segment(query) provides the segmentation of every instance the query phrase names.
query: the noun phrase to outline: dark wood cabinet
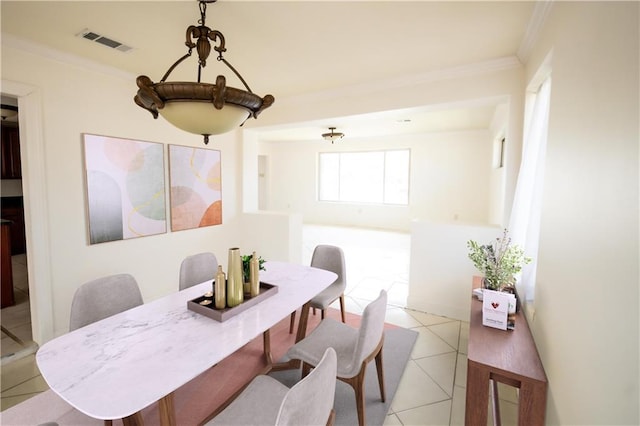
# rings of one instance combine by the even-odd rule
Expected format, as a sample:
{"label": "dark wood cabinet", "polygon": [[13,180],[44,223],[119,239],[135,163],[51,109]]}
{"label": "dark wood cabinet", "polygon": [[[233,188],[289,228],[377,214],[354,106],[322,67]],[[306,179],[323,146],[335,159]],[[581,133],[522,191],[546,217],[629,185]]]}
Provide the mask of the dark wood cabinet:
{"label": "dark wood cabinet", "polygon": [[1,218],[9,222],[11,245],[11,255],[22,254],[26,252],[26,239],[23,201],[23,197],[2,197],[1,202]]}
{"label": "dark wood cabinet", "polygon": [[19,130],[17,126],[3,123],[0,130],[1,134],[1,179],[21,179],[21,168],[20,145]]}
{"label": "dark wood cabinet", "polygon": [[0,240],[1,246],[1,251],[0,255],[1,259],[1,274],[0,289],[1,287],[0,303],[2,308],[14,305],[15,303],[12,274],[11,251],[11,236],[10,223],[3,220],[1,224],[1,236]]}

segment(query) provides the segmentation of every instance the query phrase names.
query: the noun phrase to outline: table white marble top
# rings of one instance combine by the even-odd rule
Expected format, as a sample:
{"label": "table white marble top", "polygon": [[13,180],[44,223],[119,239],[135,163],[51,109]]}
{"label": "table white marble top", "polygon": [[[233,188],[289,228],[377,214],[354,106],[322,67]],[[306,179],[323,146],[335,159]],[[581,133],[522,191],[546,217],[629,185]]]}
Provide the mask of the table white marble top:
{"label": "table white marble top", "polygon": [[265,263],[266,271],[261,271],[260,280],[278,286],[277,293],[225,322],[218,322],[187,309],[187,302],[211,290],[211,280],[172,294],[68,333],[44,344],[37,352],[36,359],[42,375],[50,387],[66,401],[81,412],[98,419],[119,419],[133,414],[166,396],[240,348],[273,326],[331,284],[338,277],[332,272],[306,266],[272,261]]}

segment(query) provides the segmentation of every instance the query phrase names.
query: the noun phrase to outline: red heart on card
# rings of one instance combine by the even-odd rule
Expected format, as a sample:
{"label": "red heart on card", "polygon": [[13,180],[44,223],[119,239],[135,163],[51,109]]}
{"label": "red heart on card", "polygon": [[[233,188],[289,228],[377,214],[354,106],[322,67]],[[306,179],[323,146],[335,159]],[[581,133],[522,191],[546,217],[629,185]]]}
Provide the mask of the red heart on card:
{"label": "red heart on card", "polygon": [[492,302],[491,304],[495,310],[496,309],[499,307],[499,303],[495,302]]}

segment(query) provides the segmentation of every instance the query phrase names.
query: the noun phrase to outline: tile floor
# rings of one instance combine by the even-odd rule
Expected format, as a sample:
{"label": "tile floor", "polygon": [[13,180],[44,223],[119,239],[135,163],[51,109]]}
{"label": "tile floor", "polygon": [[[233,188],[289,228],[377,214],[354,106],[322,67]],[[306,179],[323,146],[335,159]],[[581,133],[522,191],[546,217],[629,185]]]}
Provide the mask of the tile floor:
{"label": "tile floor", "polygon": [[[385,423],[386,426],[399,425],[464,425],[464,406],[466,375],[466,352],[469,323],[411,310],[405,308],[408,291],[410,234],[374,230],[307,225],[304,229],[304,243],[303,262],[309,265],[313,248],[318,244],[340,245],[345,253],[347,268],[346,309],[351,312],[361,313],[365,306],[379,294],[380,289],[387,290],[389,298],[386,318],[387,322],[416,330],[419,335]],[[22,341],[21,345],[2,331],[2,360],[0,376],[2,390],[1,411],[11,407],[47,389],[46,383],[40,375],[35,363],[28,304],[28,292],[25,257],[14,258],[17,306],[1,310],[1,325]],[[500,386],[502,424],[516,424],[517,396],[514,388]]]}

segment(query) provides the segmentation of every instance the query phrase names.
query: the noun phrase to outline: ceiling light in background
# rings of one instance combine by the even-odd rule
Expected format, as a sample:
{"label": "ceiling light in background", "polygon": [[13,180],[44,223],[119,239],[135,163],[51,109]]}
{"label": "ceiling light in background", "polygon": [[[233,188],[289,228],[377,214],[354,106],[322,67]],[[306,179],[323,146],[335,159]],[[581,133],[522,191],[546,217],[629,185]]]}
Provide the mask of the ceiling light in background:
{"label": "ceiling light in background", "polygon": [[[192,25],[187,28],[187,36],[185,44],[189,48],[188,53],[176,61],[167,71],[159,83],[155,83],[147,76],[139,76],[136,81],[139,89],[134,99],[137,105],[149,111],[155,119],[160,114],[173,125],[185,131],[204,136],[204,143],[208,144],[209,136],[225,133],[243,124],[250,116],[257,118],[258,114],[273,104],[275,98],[271,95],[267,95],[262,98],[253,93],[241,75],[222,56],[226,50],[224,35],[216,30],[211,30],[205,23],[207,4],[217,0],[199,0],[201,17],[198,26]],[[215,84],[201,83],[201,73],[211,50],[210,40],[219,43],[213,48],[218,54],[217,60],[228,66],[244,85],[246,90],[228,87],[224,75],[218,75]],[[165,82],[169,75],[179,64],[190,56],[195,46],[198,53],[198,82]]]}
{"label": "ceiling light in background", "polygon": [[337,128],[335,127],[329,127],[330,132],[322,134],[322,137],[326,140],[331,141],[332,145],[336,140],[338,140],[344,137],[344,134],[339,132],[335,132],[333,131]]}
{"label": "ceiling light in background", "polygon": [[17,121],[18,111],[18,107],[10,105],[5,104],[1,104],[0,107],[0,116],[3,122],[4,121],[6,120],[11,121]]}

